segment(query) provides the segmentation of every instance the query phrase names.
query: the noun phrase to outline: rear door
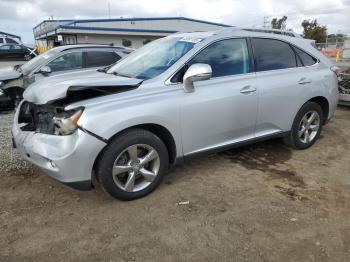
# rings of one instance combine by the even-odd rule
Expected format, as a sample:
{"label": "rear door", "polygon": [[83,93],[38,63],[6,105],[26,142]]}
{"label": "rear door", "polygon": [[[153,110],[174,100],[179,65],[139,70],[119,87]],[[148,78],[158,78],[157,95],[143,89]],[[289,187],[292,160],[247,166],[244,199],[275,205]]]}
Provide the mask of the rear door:
{"label": "rear door", "polygon": [[256,136],[258,137],[291,130],[292,123],[297,112],[305,101],[312,91],[314,81],[312,64],[315,64],[317,60],[313,60],[309,61],[307,66],[303,64],[298,54],[294,51],[294,47],[288,43],[277,39],[263,38],[252,38],[251,41],[253,49],[259,89],[259,96],[258,113],[256,129]]}
{"label": "rear door", "polygon": [[23,58],[24,56],[24,51],[23,53],[24,49],[23,50],[22,46],[14,44],[15,45],[11,45],[11,50],[10,48],[11,56],[14,57],[19,58]]}

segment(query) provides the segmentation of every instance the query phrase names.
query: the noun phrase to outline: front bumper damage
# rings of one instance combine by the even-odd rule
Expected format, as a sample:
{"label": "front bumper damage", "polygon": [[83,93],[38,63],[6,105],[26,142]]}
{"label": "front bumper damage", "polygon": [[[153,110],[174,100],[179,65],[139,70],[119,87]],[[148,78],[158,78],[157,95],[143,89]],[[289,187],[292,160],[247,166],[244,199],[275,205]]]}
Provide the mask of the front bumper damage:
{"label": "front bumper damage", "polygon": [[91,189],[91,180],[94,163],[100,151],[105,147],[106,143],[90,134],[83,129],[79,129],[71,135],[62,136],[44,133],[40,133],[36,131],[24,131],[28,129],[23,123],[18,123],[19,116],[23,102],[22,102],[16,112],[13,125],[12,132],[14,143],[17,149],[23,158],[29,161],[41,169],[51,177],[76,189],[87,190]]}

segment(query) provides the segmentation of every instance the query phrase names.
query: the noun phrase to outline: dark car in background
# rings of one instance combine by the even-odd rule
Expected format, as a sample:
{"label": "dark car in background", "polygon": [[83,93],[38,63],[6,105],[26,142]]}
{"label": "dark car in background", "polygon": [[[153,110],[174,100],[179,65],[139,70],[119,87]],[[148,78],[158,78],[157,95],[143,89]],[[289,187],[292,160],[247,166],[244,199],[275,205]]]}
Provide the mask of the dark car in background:
{"label": "dark car in background", "polygon": [[23,59],[27,61],[36,56],[37,55],[34,49],[28,47],[21,44],[5,44],[0,46],[0,60],[9,59]]}
{"label": "dark car in background", "polygon": [[118,47],[102,45],[96,45],[87,44],[83,45],[69,45],[53,48],[22,65],[18,65],[11,67],[0,69],[0,108],[13,109],[22,98],[23,90],[32,83],[41,79],[60,74],[100,69],[115,63],[133,51],[133,49],[122,47]]}

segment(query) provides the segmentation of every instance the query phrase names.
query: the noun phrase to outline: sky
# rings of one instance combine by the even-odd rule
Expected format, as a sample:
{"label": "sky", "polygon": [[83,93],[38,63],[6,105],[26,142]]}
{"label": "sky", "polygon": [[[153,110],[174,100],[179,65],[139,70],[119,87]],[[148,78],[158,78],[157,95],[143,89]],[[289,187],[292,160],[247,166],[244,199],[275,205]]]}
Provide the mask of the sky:
{"label": "sky", "polygon": [[275,17],[288,16],[287,27],[298,33],[302,33],[301,22],[305,19],[317,19],[321,25],[326,25],[329,33],[350,33],[350,0],[248,0],[242,1],[230,0],[118,0],[6,0],[0,0],[0,30],[21,36],[24,43],[34,43],[32,28],[42,21],[51,17],[58,19],[101,18],[108,18],[108,4],[110,8],[111,18],[130,17],[147,17],[180,16],[232,25],[233,26],[262,27],[265,19],[269,21]]}

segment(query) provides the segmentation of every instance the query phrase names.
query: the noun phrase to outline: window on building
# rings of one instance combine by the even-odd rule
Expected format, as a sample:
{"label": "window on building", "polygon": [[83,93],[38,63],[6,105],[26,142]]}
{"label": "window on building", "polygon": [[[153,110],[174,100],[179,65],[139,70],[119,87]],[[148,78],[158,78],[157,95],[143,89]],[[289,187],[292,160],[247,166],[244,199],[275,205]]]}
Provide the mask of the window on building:
{"label": "window on building", "polygon": [[9,43],[16,44],[18,43],[14,40],[10,38],[6,38],[6,42]]}
{"label": "window on building", "polygon": [[132,45],[132,41],[127,39],[122,39],[122,45],[125,47],[131,47]]}
{"label": "window on building", "polygon": [[282,69],[288,68],[292,68],[297,66],[297,62],[295,54],[289,44],[282,41],[277,40],[273,39],[253,38],[252,41],[254,52],[256,68],[257,71],[264,71]]}
{"label": "window on building", "polygon": [[79,69],[83,68],[82,67],[82,52],[73,52],[71,53],[65,54],[55,59],[48,64],[48,65],[51,69],[52,72]]}
{"label": "window on building", "polygon": [[317,61],[317,59],[308,54],[302,50],[296,47],[293,47],[295,50],[299,58],[301,59],[302,65],[306,66],[310,66],[316,63]]}
{"label": "window on building", "polygon": [[113,64],[119,60],[120,60],[121,57],[119,55],[112,51],[108,52],[106,51],[91,51],[89,52],[85,52],[85,67],[100,67],[109,65]]}

